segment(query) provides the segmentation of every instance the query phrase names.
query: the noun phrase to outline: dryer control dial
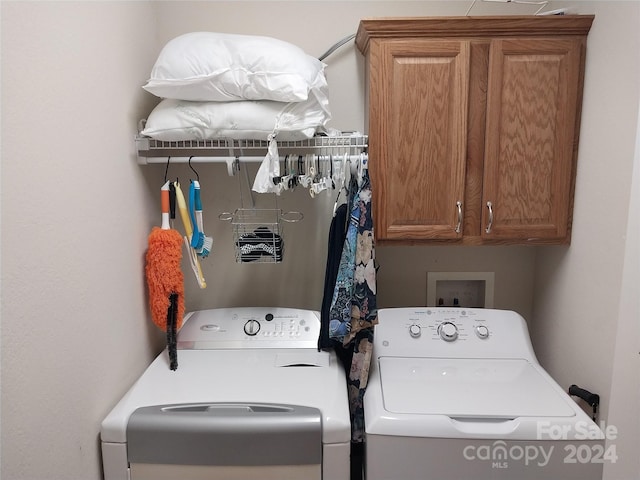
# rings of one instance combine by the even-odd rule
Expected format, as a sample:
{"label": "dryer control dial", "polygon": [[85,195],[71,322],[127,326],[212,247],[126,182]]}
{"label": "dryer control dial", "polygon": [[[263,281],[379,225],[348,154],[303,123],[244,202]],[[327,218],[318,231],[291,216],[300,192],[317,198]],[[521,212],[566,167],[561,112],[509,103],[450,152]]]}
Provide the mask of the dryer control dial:
{"label": "dryer control dial", "polygon": [[255,336],[259,331],[261,327],[260,323],[256,320],[254,319],[250,319],[245,323],[244,327],[244,331],[247,335],[251,336]]}
{"label": "dryer control dial", "polygon": [[458,330],[455,324],[451,322],[444,322],[439,325],[438,329],[440,337],[444,340],[450,342],[456,340],[458,337]]}
{"label": "dryer control dial", "polygon": [[409,328],[409,333],[412,338],[416,338],[420,337],[421,333],[421,328],[420,326],[416,324],[412,324]]}

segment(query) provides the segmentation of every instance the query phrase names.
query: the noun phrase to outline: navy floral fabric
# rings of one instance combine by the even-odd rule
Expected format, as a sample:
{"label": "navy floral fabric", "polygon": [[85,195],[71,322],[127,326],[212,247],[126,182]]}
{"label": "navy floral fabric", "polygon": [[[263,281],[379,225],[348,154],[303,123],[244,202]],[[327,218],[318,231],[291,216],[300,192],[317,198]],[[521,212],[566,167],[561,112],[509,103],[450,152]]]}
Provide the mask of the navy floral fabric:
{"label": "navy floral fabric", "polygon": [[329,334],[330,338],[342,343],[349,336],[351,327],[351,304],[354,291],[356,251],[357,244],[358,228],[360,218],[359,197],[359,192],[354,189],[355,195],[350,203],[350,216],[334,289],[333,297],[330,309]]}
{"label": "navy floral fabric", "polygon": [[360,211],[357,229],[353,293],[351,305],[351,316],[349,333],[342,343],[347,343],[354,339],[357,333],[361,330],[373,327],[377,320],[376,281],[373,220],[371,210],[371,188],[368,174],[365,174],[358,195],[357,203]]}
{"label": "navy floral fabric", "polygon": [[363,401],[368,379],[372,353],[374,326],[377,322],[376,279],[373,220],[371,210],[371,189],[368,170],[364,169],[359,187],[352,183],[350,190],[354,192],[349,200],[350,216],[334,289],[329,315],[329,337],[339,343],[343,348],[352,350],[347,371],[348,392],[352,429],[352,442],[361,443],[364,439],[364,418]]}

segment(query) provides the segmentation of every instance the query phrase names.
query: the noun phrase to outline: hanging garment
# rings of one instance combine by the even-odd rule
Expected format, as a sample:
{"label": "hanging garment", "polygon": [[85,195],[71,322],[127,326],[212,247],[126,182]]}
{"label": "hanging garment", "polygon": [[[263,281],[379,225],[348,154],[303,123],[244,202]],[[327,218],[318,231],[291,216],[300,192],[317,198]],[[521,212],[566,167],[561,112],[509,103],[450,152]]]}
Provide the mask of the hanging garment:
{"label": "hanging garment", "polygon": [[350,416],[351,418],[352,442],[359,443],[364,442],[365,429],[363,400],[367,385],[372,354],[373,338],[373,327],[368,327],[360,330],[355,334],[352,349],[350,369],[347,374],[347,382]]}
{"label": "hanging garment", "polygon": [[353,354],[348,375],[348,392],[352,425],[352,442],[364,442],[364,417],[363,400],[367,385],[372,354],[374,329],[377,319],[376,278],[373,219],[371,208],[371,187],[367,169],[363,173],[362,181],[358,195],[359,220],[357,228],[357,238],[355,259],[353,295],[351,301],[351,313],[349,333],[343,340],[344,345],[353,344]]}
{"label": "hanging garment", "polygon": [[351,325],[351,303],[354,287],[356,254],[358,225],[360,217],[357,184],[353,179],[350,184],[349,206],[350,216],[337,274],[330,311],[329,328],[329,337],[341,343],[348,336]]}
{"label": "hanging garment", "polygon": [[371,190],[368,170],[364,169],[360,187],[353,179],[350,185],[349,206],[350,216],[337,274],[331,306],[329,310],[329,337],[341,345],[336,350],[344,349],[337,355],[343,360],[347,374],[347,383],[353,443],[360,443],[364,441],[364,417],[363,400],[367,385],[372,354],[374,327],[377,322],[376,277],[373,222],[371,206]]}
{"label": "hanging garment", "polygon": [[342,204],[336,210],[330,226],[328,245],[328,253],[325,273],[324,290],[321,312],[321,322],[320,335],[318,341],[318,350],[335,348],[335,341],[331,340],[329,336],[330,310],[342,253],[346,235],[347,217],[347,204]]}
{"label": "hanging garment", "polygon": [[371,190],[368,170],[364,170],[362,181],[358,195],[359,220],[357,229],[353,293],[351,303],[351,309],[349,333],[343,341],[344,345],[350,343],[359,331],[373,327],[377,322],[376,278],[373,219],[371,209]]}

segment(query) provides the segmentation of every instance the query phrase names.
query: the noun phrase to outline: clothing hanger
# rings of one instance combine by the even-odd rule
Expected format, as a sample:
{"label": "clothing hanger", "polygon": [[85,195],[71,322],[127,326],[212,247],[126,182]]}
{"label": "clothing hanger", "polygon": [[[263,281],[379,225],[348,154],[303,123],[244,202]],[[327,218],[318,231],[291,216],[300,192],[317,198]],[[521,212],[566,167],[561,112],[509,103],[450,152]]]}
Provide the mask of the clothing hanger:
{"label": "clothing hanger", "polygon": [[333,156],[329,154],[330,169],[329,176],[331,180],[331,184],[332,190],[335,190],[336,186],[336,185],[334,177],[334,165]]}
{"label": "clothing hanger", "polygon": [[[338,161],[334,164],[333,158],[331,161],[331,176],[333,188],[334,190],[336,187],[336,179],[339,185],[339,187],[335,202],[333,208],[333,212],[332,216],[335,217],[337,209],[342,202],[340,202],[340,197],[343,190],[348,193],[346,187],[344,176],[345,167],[348,160],[348,155],[346,152],[341,159],[337,155]],[[339,168],[334,168],[337,166]]]}
{"label": "clothing hanger", "polygon": [[[174,224],[176,208],[176,192],[175,187],[173,182],[169,182],[169,196],[170,216],[170,220],[171,228],[174,228]],[[168,171],[171,157],[168,156],[166,165],[165,169],[164,180],[164,184],[167,184]]]}
{"label": "clothing hanger", "polygon": [[357,173],[358,177],[358,185],[361,187],[363,183],[364,173],[364,171],[368,169],[368,156],[366,153],[362,152],[361,151],[360,156],[358,163],[358,169]]}
{"label": "clothing hanger", "polygon": [[166,165],[165,169],[164,178],[164,183],[166,184],[167,181],[168,171],[170,163],[171,156],[168,156]]}
{"label": "clothing hanger", "polygon": [[352,178],[358,178],[360,168],[359,167],[359,161],[355,161],[351,159],[349,159],[350,167],[350,174]]}
{"label": "clothing hanger", "polygon": [[299,183],[302,187],[306,188],[310,187],[313,180],[313,171],[309,160],[310,154],[305,154],[304,158],[301,164],[300,163],[301,167],[299,173]]}

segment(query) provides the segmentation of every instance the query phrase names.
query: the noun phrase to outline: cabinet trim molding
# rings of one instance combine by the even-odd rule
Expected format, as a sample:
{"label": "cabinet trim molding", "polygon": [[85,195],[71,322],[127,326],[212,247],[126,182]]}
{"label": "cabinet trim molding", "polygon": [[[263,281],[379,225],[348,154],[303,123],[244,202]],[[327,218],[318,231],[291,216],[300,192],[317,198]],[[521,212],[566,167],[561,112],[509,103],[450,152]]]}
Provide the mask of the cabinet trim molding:
{"label": "cabinet trim molding", "polygon": [[587,35],[594,19],[595,15],[565,15],[563,16],[488,16],[466,17],[420,17],[366,18],[361,20],[358,29],[355,42],[357,47],[364,54],[368,51],[370,39],[375,38],[412,38],[427,37],[436,38],[459,37],[470,37],[529,36],[556,36]]}

